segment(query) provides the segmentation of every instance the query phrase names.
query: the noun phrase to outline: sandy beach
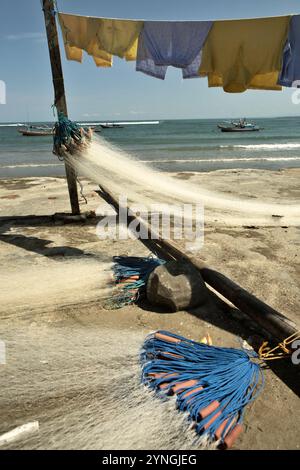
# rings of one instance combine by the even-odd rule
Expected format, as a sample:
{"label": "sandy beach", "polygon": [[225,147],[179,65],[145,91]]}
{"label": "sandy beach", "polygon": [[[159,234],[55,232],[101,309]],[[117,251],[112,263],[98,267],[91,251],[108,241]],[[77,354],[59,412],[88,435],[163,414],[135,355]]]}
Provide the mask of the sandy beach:
{"label": "sandy beach", "polygon": [[[124,465],[135,469],[141,464],[193,465],[217,458],[244,458],[234,450],[300,451],[300,136],[300,22],[299,1],[273,2],[182,2],[120,2],[30,0],[26,2],[3,2],[1,36],[3,65],[0,80],[0,450],[3,463],[16,457],[45,461],[43,451],[71,450],[57,458],[87,462],[90,457],[101,465]],[[57,451],[46,455],[55,460]]]}
{"label": "sandy beach", "polygon": [[[53,213],[69,211],[67,187],[62,177],[0,179],[0,262],[1,270],[0,337],[6,344],[7,364],[1,367],[2,383],[0,394],[0,434],[27,422],[38,420],[41,426],[38,434],[15,444],[17,449],[84,449],[197,449],[193,433],[174,409],[174,404],[166,404],[148,394],[139,384],[138,352],[145,336],[155,329],[167,329],[199,341],[208,331],[215,345],[239,347],[238,337],[247,339],[258,332],[253,323],[233,307],[198,308],[173,314],[158,312],[146,303],[117,310],[106,310],[101,295],[101,288],[113,256],[122,254],[142,256],[149,254],[143,243],[133,240],[99,240],[96,234],[97,218],[73,225],[51,219]],[[225,274],[299,325],[300,297],[299,226],[283,224],[279,217],[273,217],[269,225],[249,224],[245,213],[245,222],[236,226],[229,216],[213,208],[205,207],[205,244],[199,255],[212,267]],[[299,391],[299,372],[287,365],[266,370],[266,386],[259,399],[246,410],[245,431],[234,447],[240,449],[297,449],[300,445],[298,430],[300,419],[298,399]],[[172,176],[178,179],[192,182],[203,189],[211,189],[247,201],[293,204],[299,202],[299,169],[275,170],[222,170],[203,173],[178,173]],[[81,211],[96,210],[99,215],[108,207],[97,195],[95,183],[84,180],[84,190],[89,204],[81,204]]]}

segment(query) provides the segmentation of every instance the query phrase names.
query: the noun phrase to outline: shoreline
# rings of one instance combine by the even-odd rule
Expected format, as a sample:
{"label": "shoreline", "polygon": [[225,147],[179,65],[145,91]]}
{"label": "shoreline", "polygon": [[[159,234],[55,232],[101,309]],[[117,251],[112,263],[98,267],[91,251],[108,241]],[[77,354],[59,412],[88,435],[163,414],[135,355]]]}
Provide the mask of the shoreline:
{"label": "shoreline", "polygon": [[[230,173],[241,172],[269,172],[300,171],[300,166],[293,166],[295,167],[270,168],[244,168],[238,167],[232,168],[228,168],[210,169],[173,171],[165,170],[158,170],[172,175],[187,173],[185,174],[194,174],[211,173],[226,172]],[[9,176],[4,176],[0,175],[0,181],[10,180],[15,179],[21,179],[44,178],[58,178],[65,179],[65,173],[58,175],[53,174],[45,175],[29,175],[25,176],[21,175]],[[28,165],[4,166],[0,167],[5,169],[26,168],[33,168],[44,167],[59,166],[63,167],[65,163],[61,162],[56,163],[36,164]],[[155,163],[155,161],[142,161],[142,163]]]}
{"label": "shoreline", "polygon": [[[117,119],[119,120],[113,119],[103,119],[95,122],[104,122],[104,123],[113,121],[118,122],[128,121],[129,122],[152,121],[165,121],[165,120],[169,121],[180,120],[180,121],[185,120],[191,121],[196,120],[210,120],[233,119],[239,119],[240,116],[231,117],[225,116],[218,116],[220,117],[204,118],[170,118],[164,117],[160,118],[154,117],[150,119],[147,118],[138,120],[132,120],[124,118],[125,119]],[[298,118],[298,115],[281,115],[277,116],[269,115],[271,116],[265,115],[267,116],[248,116],[248,119],[270,119],[293,118]],[[16,121],[0,121],[0,125],[6,125],[8,126],[13,124],[18,125],[23,121],[21,119]],[[29,121],[28,124],[45,123],[54,122],[52,121],[37,120],[39,121]],[[74,117],[74,121],[81,123],[86,122],[91,123],[95,121],[79,120]]]}

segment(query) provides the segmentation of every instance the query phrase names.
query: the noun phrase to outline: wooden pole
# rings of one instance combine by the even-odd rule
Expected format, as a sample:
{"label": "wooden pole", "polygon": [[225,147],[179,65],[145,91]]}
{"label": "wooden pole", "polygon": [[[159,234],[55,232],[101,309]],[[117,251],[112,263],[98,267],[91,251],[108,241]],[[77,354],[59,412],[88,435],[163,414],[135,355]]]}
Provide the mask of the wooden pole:
{"label": "wooden pole", "polygon": [[297,331],[295,324],[286,317],[268,305],[263,302],[222,274],[208,267],[202,260],[183,252],[181,248],[173,241],[169,240],[165,240],[157,233],[153,231],[150,224],[140,217],[136,215],[126,207],[120,207],[116,198],[104,187],[100,186],[101,192],[99,191],[100,196],[115,208],[118,213],[121,209],[127,211],[129,223],[133,219],[137,220],[141,226],[147,231],[149,237],[157,244],[159,251],[165,255],[165,259],[174,259],[187,261],[193,265],[201,274],[205,282],[242,311],[250,317],[276,340],[281,341],[293,334]]}
{"label": "wooden pole", "polygon": [[[63,113],[66,117],[68,116],[66,99],[62,67],[61,60],[58,37],[55,15],[55,9],[54,0],[43,0],[43,7],[46,29],[52,74],[55,97],[55,101],[54,101],[57,111]],[[65,159],[65,167],[72,213],[75,215],[80,214],[80,209],[79,204],[75,171]]]}

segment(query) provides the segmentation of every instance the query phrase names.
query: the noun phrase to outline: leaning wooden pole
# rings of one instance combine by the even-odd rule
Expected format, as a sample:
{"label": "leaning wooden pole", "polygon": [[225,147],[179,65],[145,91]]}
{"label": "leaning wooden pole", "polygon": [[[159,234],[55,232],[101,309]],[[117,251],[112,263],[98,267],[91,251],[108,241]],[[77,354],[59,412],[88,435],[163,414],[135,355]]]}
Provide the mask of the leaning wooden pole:
{"label": "leaning wooden pole", "polygon": [[[55,15],[55,9],[54,0],[42,0],[46,29],[52,74],[55,97],[54,103],[58,112],[60,112],[67,117],[67,107],[61,59],[58,37]],[[74,170],[66,160],[65,162],[65,168],[71,206],[73,215],[80,214],[77,186],[76,179],[76,175]]]}
{"label": "leaning wooden pole", "polygon": [[161,253],[165,254],[165,259],[174,259],[187,261],[193,265],[201,274],[205,282],[234,305],[250,317],[276,340],[281,341],[297,332],[295,324],[286,317],[256,297],[224,275],[210,268],[200,259],[183,252],[176,242],[164,239],[156,232],[152,229],[150,224],[140,217],[132,212],[128,207],[120,207],[116,197],[109,191],[101,185],[99,195],[115,208],[118,213],[121,209],[127,212],[129,221],[133,219],[137,220],[142,228],[143,226],[151,240],[155,241]]}

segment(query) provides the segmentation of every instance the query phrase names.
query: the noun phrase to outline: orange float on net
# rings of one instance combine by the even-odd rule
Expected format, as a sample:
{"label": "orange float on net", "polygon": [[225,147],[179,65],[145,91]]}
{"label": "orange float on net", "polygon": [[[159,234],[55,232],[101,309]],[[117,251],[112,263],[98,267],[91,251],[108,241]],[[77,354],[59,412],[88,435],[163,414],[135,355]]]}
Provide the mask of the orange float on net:
{"label": "orange float on net", "polygon": [[[224,420],[217,429],[215,433],[215,436],[216,440],[219,440],[221,437],[225,428],[226,427],[229,420],[228,418]],[[238,418],[233,418],[230,423],[226,431],[225,437],[227,435],[232,427],[235,423],[237,419]]]}
{"label": "orange float on net", "polygon": [[152,377],[158,379],[163,377],[167,377],[178,376],[178,374],[177,373],[173,373],[169,374],[169,373],[164,372],[162,373],[152,373],[146,374],[149,376],[147,377]]}
{"label": "orange float on net", "polygon": [[197,387],[196,388],[189,391],[185,393],[182,397],[184,399],[192,394],[197,392],[198,391],[204,390],[203,389],[203,387],[201,386]]}
{"label": "orange float on net", "polygon": [[192,379],[187,381],[177,383],[176,385],[172,387],[172,389],[174,393],[178,393],[179,391],[184,389],[189,388],[197,384],[197,380]]}
{"label": "orange float on net", "polygon": [[241,424],[237,424],[227,435],[224,440],[223,446],[226,450],[227,449],[231,448],[236,440],[243,431],[243,427]]}
{"label": "orange float on net", "polygon": [[220,403],[218,401],[214,400],[214,401],[204,408],[199,411],[199,414],[202,419],[206,418],[209,415],[215,411],[220,405]]}
{"label": "orange float on net", "polygon": [[204,426],[204,428],[205,430],[209,428],[210,426],[221,414],[222,413],[221,410],[219,411],[213,416],[211,418]]}
{"label": "orange float on net", "polygon": [[181,340],[177,338],[172,337],[161,333],[155,333],[155,338],[160,340],[169,342],[174,343],[180,343]]}
{"label": "orange float on net", "polygon": [[168,356],[182,359],[184,358],[183,356],[173,353],[171,353],[167,351],[159,351],[162,353]]}

